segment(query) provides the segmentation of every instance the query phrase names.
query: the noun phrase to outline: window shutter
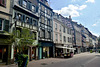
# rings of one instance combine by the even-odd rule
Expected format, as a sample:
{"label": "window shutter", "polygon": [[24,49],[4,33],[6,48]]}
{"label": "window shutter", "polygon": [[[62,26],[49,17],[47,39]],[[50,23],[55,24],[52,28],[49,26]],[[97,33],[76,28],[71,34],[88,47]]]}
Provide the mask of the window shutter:
{"label": "window shutter", "polygon": [[22,6],[22,0],[19,0],[19,5]]}
{"label": "window shutter", "polygon": [[29,2],[27,2],[27,9],[29,9]]}
{"label": "window shutter", "polygon": [[38,7],[35,7],[36,11],[37,13],[38,11]]}
{"label": "window shutter", "polygon": [[30,3],[30,10],[32,10],[32,3]]}

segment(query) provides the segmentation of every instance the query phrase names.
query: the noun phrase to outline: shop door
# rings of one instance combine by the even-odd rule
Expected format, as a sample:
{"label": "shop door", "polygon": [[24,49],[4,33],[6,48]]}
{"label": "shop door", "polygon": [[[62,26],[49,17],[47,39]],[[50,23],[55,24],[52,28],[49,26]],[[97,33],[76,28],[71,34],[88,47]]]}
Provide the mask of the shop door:
{"label": "shop door", "polygon": [[8,49],[0,47],[0,63],[8,61],[7,60],[7,51],[6,50]]}
{"label": "shop door", "polygon": [[2,61],[2,48],[0,46],[0,64]]}
{"label": "shop door", "polygon": [[36,59],[36,48],[32,48],[32,59]]}

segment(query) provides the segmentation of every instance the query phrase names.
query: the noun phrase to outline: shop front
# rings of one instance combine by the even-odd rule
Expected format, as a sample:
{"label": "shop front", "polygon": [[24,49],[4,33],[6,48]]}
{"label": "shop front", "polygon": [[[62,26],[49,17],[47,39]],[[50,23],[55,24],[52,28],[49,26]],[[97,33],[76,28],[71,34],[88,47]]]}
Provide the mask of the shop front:
{"label": "shop front", "polygon": [[53,57],[53,43],[51,42],[40,42],[41,44],[41,46],[39,46],[39,59],[50,58],[48,57]]}
{"label": "shop front", "polygon": [[0,45],[0,63],[6,63],[7,61],[7,54],[8,56],[7,52],[8,54],[8,50],[7,47],[9,47],[5,45],[4,47],[4,45]]}
{"label": "shop front", "polygon": [[65,46],[56,46],[56,57],[72,57],[75,49],[73,48],[69,48]]}
{"label": "shop front", "polygon": [[9,41],[10,39],[9,40],[10,36],[10,35],[6,33],[3,32],[2,35],[0,32],[0,65],[3,64],[10,64],[11,62],[11,41]]}

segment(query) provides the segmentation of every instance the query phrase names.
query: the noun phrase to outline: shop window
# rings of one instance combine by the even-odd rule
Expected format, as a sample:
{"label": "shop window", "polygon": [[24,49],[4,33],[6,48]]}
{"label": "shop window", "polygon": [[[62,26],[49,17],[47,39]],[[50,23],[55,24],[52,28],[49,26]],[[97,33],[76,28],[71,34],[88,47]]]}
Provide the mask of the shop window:
{"label": "shop window", "polygon": [[0,0],[0,5],[6,7],[6,0]]}

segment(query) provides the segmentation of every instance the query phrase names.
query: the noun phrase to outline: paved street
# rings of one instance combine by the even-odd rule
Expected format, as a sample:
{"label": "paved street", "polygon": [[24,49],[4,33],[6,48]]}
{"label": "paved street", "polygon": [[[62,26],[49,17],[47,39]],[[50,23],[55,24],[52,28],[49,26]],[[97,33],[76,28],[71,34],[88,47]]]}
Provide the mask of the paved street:
{"label": "paved street", "polygon": [[[28,67],[100,67],[100,54],[96,53],[91,53],[85,52],[87,53],[83,53],[74,55],[74,57],[72,58],[65,58],[67,59],[63,58],[51,58],[38,60],[34,60],[30,62],[29,61]],[[3,67],[17,67],[17,65],[16,65],[12,64],[14,65],[2,66]]]}
{"label": "paved street", "polygon": [[77,55],[70,59],[65,59],[64,61],[53,64],[48,65],[45,67],[100,67],[100,54],[96,54],[92,53],[94,54],[86,53],[84,54]]}

